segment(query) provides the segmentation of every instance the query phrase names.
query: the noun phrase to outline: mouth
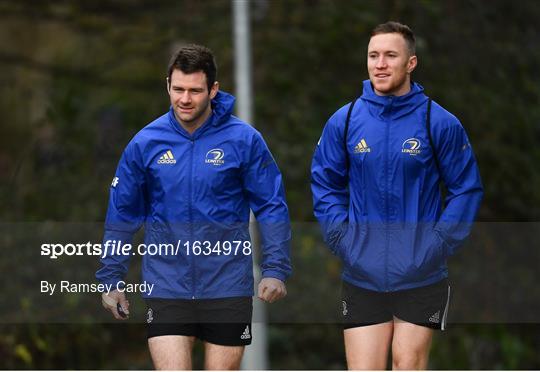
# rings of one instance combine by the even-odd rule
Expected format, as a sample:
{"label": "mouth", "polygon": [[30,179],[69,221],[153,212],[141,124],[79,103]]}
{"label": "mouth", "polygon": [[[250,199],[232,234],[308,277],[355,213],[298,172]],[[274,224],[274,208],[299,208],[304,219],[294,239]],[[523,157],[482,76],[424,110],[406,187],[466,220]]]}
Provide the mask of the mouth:
{"label": "mouth", "polygon": [[389,77],[390,75],[391,74],[382,73],[378,73],[380,74],[375,74],[375,77],[380,79],[384,79]]}
{"label": "mouth", "polygon": [[181,113],[190,113],[192,112],[194,108],[192,107],[182,107],[180,106],[178,107]]}

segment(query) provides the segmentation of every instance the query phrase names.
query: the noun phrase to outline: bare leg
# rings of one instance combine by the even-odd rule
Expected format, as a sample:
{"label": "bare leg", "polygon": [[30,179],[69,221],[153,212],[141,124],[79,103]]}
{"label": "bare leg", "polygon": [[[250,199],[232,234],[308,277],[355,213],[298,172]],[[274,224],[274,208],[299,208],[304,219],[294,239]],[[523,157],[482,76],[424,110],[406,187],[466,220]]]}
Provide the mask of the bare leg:
{"label": "bare leg", "polygon": [[187,336],[165,335],[167,336],[162,336],[152,337],[148,339],[149,350],[156,370],[192,370],[192,362],[191,355],[195,337]]}
{"label": "bare leg", "polygon": [[392,346],[393,370],[425,370],[428,364],[429,354],[433,333],[433,329],[406,322],[395,318],[394,325],[394,332]]}
{"label": "bare leg", "polygon": [[393,321],[367,326],[345,329],[344,336],[347,364],[349,370],[382,370],[386,369],[388,354],[393,331]]}
{"label": "bare leg", "polygon": [[207,342],[205,342],[205,370],[239,370],[244,350],[244,346],[226,346],[218,345]]}

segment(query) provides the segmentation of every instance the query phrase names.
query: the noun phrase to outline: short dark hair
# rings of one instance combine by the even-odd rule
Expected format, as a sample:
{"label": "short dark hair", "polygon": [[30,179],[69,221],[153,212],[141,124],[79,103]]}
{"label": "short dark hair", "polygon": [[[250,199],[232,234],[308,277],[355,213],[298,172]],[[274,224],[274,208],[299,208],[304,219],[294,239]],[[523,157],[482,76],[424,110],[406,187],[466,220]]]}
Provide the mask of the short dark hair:
{"label": "short dark hair", "polygon": [[201,71],[206,75],[208,90],[209,92],[217,79],[217,67],[214,56],[211,50],[205,46],[194,44],[189,44],[179,49],[172,57],[168,66],[168,80],[170,85],[171,75],[176,68],[186,74],[189,74]]}
{"label": "short dark hair", "polygon": [[415,36],[413,32],[410,27],[404,24],[394,21],[390,21],[385,23],[377,25],[372,31],[371,36],[372,37],[379,34],[398,33],[403,36],[406,42],[408,50],[411,55],[415,55],[416,51],[415,52],[416,47]]}

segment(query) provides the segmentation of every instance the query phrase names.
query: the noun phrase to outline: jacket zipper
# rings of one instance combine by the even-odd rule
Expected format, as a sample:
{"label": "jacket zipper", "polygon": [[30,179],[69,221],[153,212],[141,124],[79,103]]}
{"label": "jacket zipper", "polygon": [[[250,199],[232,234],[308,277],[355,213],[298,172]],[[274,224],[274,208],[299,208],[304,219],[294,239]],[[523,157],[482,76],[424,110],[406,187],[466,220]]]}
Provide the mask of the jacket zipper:
{"label": "jacket zipper", "polygon": [[[194,140],[192,137],[190,140],[190,150],[189,183],[189,226],[190,232],[189,236],[188,249],[191,249],[193,244],[193,214],[192,205],[193,179],[193,169],[194,147]],[[195,299],[196,290],[195,273],[195,258],[192,251],[191,260],[192,282],[192,299]]]}
{"label": "jacket zipper", "polygon": [[390,97],[389,118],[385,126],[386,136],[385,163],[385,179],[386,183],[385,188],[385,222],[384,220],[385,228],[385,286],[384,288],[386,292],[389,292],[388,281],[389,283],[388,274],[388,262],[389,240],[389,225],[390,221],[389,214],[389,191],[390,187],[389,172],[389,162],[390,140],[389,136],[391,120],[391,113],[393,100]]}

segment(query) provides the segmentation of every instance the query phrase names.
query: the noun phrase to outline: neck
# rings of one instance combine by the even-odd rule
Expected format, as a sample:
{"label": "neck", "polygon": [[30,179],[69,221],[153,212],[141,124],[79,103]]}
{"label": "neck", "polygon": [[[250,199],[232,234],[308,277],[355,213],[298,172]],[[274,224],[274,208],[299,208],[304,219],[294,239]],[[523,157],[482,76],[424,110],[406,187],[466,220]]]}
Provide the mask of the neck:
{"label": "neck", "polygon": [[411,90],[411,83],[410,78],[407,78],[405,82],[399,89],[395,91],[393,95],[397,97],[402,96],[408,94]]}
{"label": "neck", "polygon": [[384,92],[379,91],[375,88],[373,84],[372,83],[372,88],[375,93],[376,94],[380,96],[393,96],[397,97],[406,95],[407,94],[411,91],[411,82],[410,78],[408,79],[407,79],[405,83],[397,89],[391,92],[386,93]]}
{"label": "neck", "polygon": [[409,79],[408,79],[404,85],[405,86],[399,87],[401,88],[397,91],[396,91],[394,95],[397,96],[403,96],[407,94],[411,91],[411,83]]}

